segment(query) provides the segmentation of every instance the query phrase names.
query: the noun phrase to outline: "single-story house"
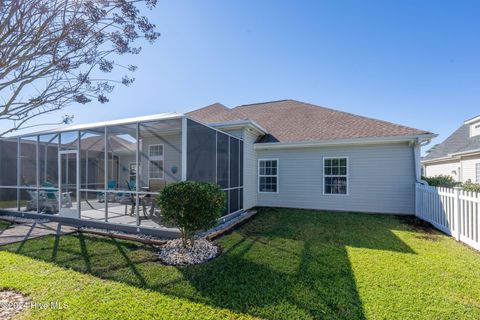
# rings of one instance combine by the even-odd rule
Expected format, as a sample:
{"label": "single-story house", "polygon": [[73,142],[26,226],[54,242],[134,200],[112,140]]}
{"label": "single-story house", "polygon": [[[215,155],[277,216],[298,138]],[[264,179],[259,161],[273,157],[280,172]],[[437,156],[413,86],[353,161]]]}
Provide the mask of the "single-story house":
{"label": "single-story house", "polygon": [[166,184],[184,179],[217,183],[225,190],[227,197],[222,219],[227,219],[255,206],[285,207],[396,214],[414,214],[415,200],[415,185],[421,178],[420,147],[430,141],[435,135],[429,132],[292,100],[282,100],[228,108],[218,103],[185,114],[173,113],[83,125],[77,125],[20,136],[0,139],[0,206],[5,212],[25,216],[49,216],[54,219],[137,232],[156,233],[171,230],[165,225],[153,199]]}
{"label": "single-story house", "polygon": [[459,182],[465,182],[469,181],[475,183],[480,183],[480,115],[468,120],[442,143],[433,147],[422,160],[423,172],[426,177],[432,177],[440,175],[445,175],[450,176]]}

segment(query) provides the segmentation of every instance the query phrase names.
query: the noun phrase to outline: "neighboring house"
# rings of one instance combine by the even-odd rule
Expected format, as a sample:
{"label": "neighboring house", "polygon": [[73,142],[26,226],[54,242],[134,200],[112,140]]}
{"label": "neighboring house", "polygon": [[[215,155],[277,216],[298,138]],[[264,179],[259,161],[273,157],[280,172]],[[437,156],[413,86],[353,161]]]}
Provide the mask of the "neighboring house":
{"label": "neighboring house", "polygon": [[134,232],[176,233],[165,226],[152,198],[168,183],[185,180],[203,181],[217,183],[225,190],[227,197],[223,218],[232,217],[246,209],[259,206],[284,207],[394,214],[414,214],[415,202],[415,183],[421,182],[420,147],[436,136],[429,132],[292,100],[282,100],[228,108],[218,103],[184,114],[174,113],[60,128],[32,134],[0,139],[0,207],[13,214],[28,215],[50,215],[53,219],[66,220],[84,225],[99,226]]}
{"label": "neighboring house", "polygon": [[356,211],[399,214],[414,214],[415,183],[420,180],[421,171],[420,162],[420,146],[430,141],[435,135],[429,132],[339,111],[293,100],[283,100],[240,106],[230,109],[218,103],[186,114],[187,116],[242,138],[245,146],[244,157],[244,181],[245,187],[244,208],[259,206],[306,208],[347,211]]}
{"label": "neighboring house", "polygon": [[453,177],[456,181],[463,182],[470,181],[476,183],[480,183],[480,115],[464,122],[465,123],[442,143],[432,148],[422,160],[423,171],[425,176],[430,177],[441,175],[447,175]]}

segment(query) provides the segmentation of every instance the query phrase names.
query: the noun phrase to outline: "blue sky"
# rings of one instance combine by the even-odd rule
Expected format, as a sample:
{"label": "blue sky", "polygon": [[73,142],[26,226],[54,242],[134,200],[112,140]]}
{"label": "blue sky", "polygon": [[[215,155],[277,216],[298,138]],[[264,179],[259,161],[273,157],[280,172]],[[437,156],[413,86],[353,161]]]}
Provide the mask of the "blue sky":
{"label": "blue sky", "polygon": [[118,87],[110,96],[110,103],[103,105],[92,103],[86,106],[75,105],[60,113],[51,115],[48,120],[56,120],[64,113],[74,114],[76,124],[173,111],[184,112],[219,101],[228,106],[288,98],[295,99],[427,130],[440,134],[439,143],[467,119],[480,114],[480,1],[278,1],[206,1],[177,1],[160,1],[156,9],[148,14],[163,35],[153,46],[145,45],[141,55],[130,58],[127,62],[138,65],[139,69],[134,75],[136,81],[131,88]]}

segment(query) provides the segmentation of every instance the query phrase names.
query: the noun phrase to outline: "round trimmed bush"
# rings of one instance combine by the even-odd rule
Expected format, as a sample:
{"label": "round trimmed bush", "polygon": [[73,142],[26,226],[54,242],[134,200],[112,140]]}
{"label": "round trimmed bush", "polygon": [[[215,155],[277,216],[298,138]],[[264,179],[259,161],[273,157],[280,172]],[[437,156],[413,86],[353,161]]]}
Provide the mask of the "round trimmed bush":
{"label": "round trimmed bush", "polygon": [[183,246],[187,247],[189,241],[192,247],[194,242],[195,233],[201,230],[205,231],[215,226],[225,205],[226,197],[225,193],[220,186],[215,184],[190,181],[181,181],[183,182],[174,183],[167,185],[161,192],[158,198],[158,205],[166,222],[171,223],[178,227],[182,235]]}

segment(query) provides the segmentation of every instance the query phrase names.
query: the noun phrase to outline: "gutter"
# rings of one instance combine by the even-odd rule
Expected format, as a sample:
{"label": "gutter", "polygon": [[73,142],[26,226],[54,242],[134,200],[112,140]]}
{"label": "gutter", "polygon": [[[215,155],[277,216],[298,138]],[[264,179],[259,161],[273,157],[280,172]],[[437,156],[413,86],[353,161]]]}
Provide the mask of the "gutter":
{"label": "gutter", "polygon": [[414,155],[415,174],[416,182],[424,186],[428,186],[428,182],[425,182],[427,181],[421,179],[421,147],[424,146],[428,145],[431,141],[432,140],[423,140],[417,139],[417,141],[416,141],[413,149]]}
{"label": "gutter", "polygon": [[254,150],[264,150],[287,149],[297,148],[314,147],[339,146],[357,145],[380,144],[396,143],[405,142],[416,143],[431,142],[429,141],[438,135],[435,134],[424,134],[426,135],[406,136],[378,137],[366,138],[340,139],[309,141],[278,142],[264,143],[254,143]]}
{"label": "gutter", "polygon": [[453,153],[446,155],[448,156],[432,159],[422,161],[422,163],[427,164],[440,162],[452,160],[461,160],[461,156],[468,156],[473,155],[480,154],[480,149],[473,149],[475,150],[471,150]]}
{"label": "gutter", "polygon": [[219,127],[223,129],[231,130],[242,129],[246,127],[248,127],[254,130],[260,135],[264,135],[268,133],[268,131],[253,120],[234,120],[236,121],[231,121],[215,123],[208,123],[209,126],[214,127]]}

